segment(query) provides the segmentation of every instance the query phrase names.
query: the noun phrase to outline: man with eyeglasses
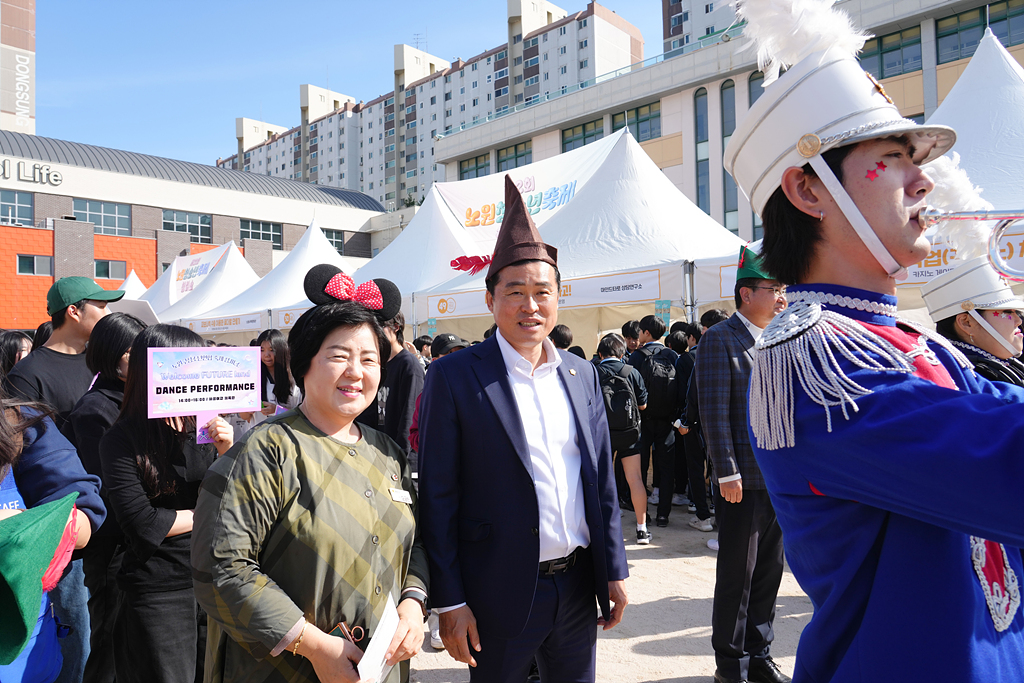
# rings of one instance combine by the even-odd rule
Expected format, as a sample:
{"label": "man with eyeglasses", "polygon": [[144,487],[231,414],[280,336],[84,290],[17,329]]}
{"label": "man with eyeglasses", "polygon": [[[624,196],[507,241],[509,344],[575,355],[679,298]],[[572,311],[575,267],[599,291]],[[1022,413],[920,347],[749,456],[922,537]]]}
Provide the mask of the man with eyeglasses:
{"label": "man with eyeglasses", "polygon": [[716,518],[719,529],[719,545],[712,619],[712,643],[716,657],[716,682],[747,680],[780,683],[791,680],[778,669],[770,655],[776,599],[783,572],[782,534],[748,437],[748,392],[756,341],[772,319],[786,308],[785,287],[765,273],[757,256],[745,247],[741,247],[734,293],[737,310],[729,319],[708,329],[702,337],[694,370],[701,418],[707,449],[714,465]]}

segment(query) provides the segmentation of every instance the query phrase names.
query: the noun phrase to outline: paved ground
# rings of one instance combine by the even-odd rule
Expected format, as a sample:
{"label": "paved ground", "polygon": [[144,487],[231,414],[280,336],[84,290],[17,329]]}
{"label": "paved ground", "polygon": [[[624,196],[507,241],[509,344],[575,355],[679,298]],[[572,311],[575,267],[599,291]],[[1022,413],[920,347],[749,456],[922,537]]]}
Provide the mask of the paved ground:
{"label": "paved ground", "polygon": [[[622,525],[627,534],[627,551],[631,576],[627,582],[630,599],[623,622],[610,632],[599,632],[597,681],[621,683],[706,683],[711,681],[715,666],[710,640],[710,624],[715,576],[716,554],[705,546],[707,539],[718,535],[698,532],[686,526],[687,515],[684,508],[676,507],[667,528],[653,528],[654,540],[650,546],[635,546],[635,520],[632,513],[626,511]],[[775,628],[774,658],[786,673],[791,674],[799,635],[811,616],[812,606],[787,568],[780,590]],[[422,652],[412,660],[412,681],[419,683],[462,683],[469,680],[467,666],[454,661],[445,652],[432,650],[426,638]]]}

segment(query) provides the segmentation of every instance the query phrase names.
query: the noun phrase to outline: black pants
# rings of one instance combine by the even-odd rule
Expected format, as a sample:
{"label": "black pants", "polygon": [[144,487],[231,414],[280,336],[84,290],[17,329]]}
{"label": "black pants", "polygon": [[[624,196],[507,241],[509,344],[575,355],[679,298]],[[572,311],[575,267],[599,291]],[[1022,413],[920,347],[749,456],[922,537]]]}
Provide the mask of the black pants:
{"label": "black pants", "polygon": [[203,680],[203,666],[206,643],[206,614],[199,608],[194,596],[193,588],[145,593],[121,591],[115,623],[114,650],[116,678],[118,683],[190,683]]}
{"label": "black pants", "polygon": [[672,496],[674,491],[675,455],[675,436],[677,432],[668,419],[648,418],[642,423],[641,455],[650,452],[655,462],[655,484],[659,489],[659,501],[656,513],[657,517],[668,517],[672,508]]}
{"label": "black pants", "polygon": [[596,674],[597,611],[592,553],[586,549],[581,552],[575,565],[564,572],[539,576],[530,614],[523,632],[514,639],[502,639],[480,632],[482,652],[472,652],[478,666],[469,670],[471,683],[524,683],[535,657],[543,683],[594,683]]}
{"label": "black pants", "polygon": [[685,458],[690,488],[690,500],[696,508],[696,516],[703,521],[711,517],[707,496],[706,481],[706,469],[707,457],[700,438],[696,430],[691,428],[690,432],[681,437],[685,448]]}
{"label": "black pants", "polygon": [[113,644],[113,635],[119,592],[115,578],[120,568],[124,550],[119,549],[121,538],[117,535],[105,535],[92,538],[82,554],[86,588],[89,592],[88,608],[90,619],[90,651],[83,678],[83,683],[113,683],[115,678]]}
{"label": "black pants", "polygon": [[712,640],[719,672],[725,677],[743,680],[747,679],[750,658],[763,658],[768,656],[772,640],[777,595],[783,572],[783,554],[782,533],[766,490],[745,490],[740,503],[728,503],[716,492],[716,515],[719,528],[719,546],[712,618]]}

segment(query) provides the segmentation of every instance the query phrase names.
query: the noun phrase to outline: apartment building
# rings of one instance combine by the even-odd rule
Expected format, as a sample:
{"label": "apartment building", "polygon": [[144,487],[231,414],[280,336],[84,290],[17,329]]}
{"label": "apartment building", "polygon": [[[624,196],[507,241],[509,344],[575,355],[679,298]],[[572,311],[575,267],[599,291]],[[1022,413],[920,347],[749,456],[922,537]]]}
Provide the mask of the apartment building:
{"label": "apartment building", "polygon": [[0,129],[30,134],[35,134],[36,85],[35,80],[35,0],[0,0]]}
{"label": "apartment building", "polygon": [[[392,210],[423,198],[434,182],[454,179],[435,158],[435,140],[456,130],[506,115],[577,87],[580,82],[643,60],[643,39],[638,29],[612,11],[592,1],[584,10],[571,14],[545,0],[508,0],[507,34],[500,45],[472,57],[449,62],[407,45],[394,46],[394,83],[388,85],[388,92],[367,102],[309,85],[300,86],[300,124],[292,129],[244,118],[236,119],[237,150],[233,156],[216,162],[221,167],[365,192]],[[467,160],[462,177],[469,177],[478,165],[481,173],[489,159]],[[529,145],[512,152],[515,164],[528,163],[532,152]]]}
{"label": "apartment building", "polygon": [[730,28],[735,18],[735,12],[730,0],[662,0],[663,38],[663,51],[667,53],[694,44],[699,40]]}
{"label": "apartment building", "polygon": [[[506,116],[456,129],[435,143],[435,160],[450,180],[500,172],[529,161],[537,161],[601,139],[606,134],[627,126],[640,144],[677,187],[709,215],[745,240],[760,239],[760,222],[722,165],[723,152],[737,121],[761,94],[762,73],[758,72],[753,53],[745,49],[741,25],[723,30],[734,19],[731,15],[720,30],[715,18],[715,32],[627,69],[602,76]],[[864,68],[879,80],[904,116],[924,122],[948,94],[973,54],[987,25],[1015,57],[1024,64],[1024,0],[987,3],[940,0],[845,0],[839,4],[860,27],[874,34],[859,57]],[[666,40],[681,40],[671,18],[687,11],[687,1],[662,0]],[[519,150],[530,150],[530,157],[520,156]],[[685,29],[693,18],[678,23]]]}

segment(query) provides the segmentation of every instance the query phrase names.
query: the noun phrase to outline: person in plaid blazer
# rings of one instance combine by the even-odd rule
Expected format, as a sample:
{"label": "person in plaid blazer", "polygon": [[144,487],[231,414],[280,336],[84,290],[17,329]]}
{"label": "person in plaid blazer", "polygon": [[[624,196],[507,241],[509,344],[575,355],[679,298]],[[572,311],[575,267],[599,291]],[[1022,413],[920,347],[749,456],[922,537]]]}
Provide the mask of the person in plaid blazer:
{"label": "person in plaid blazer", "polygon": [[756,256],[743,246],[740,255],[735,294],[737,312],[727,320],[707,330],[701,341],[694,371],[697,387],[701,421],[718,488],[715,503],[720,538],[712,621],[712,642],[716,655],[715,682],[758,681],[777,683],[790,680],[777,669],[770,655],[776,599],[783,572],[782,535],[750,443],[748,432],[748,391],[757,338],[774,316],[786,307],[784,287],[763,272]]}

